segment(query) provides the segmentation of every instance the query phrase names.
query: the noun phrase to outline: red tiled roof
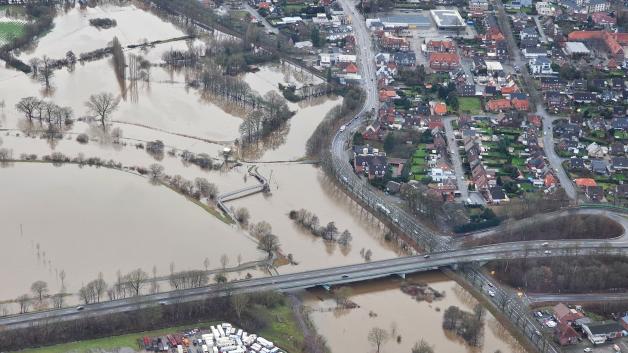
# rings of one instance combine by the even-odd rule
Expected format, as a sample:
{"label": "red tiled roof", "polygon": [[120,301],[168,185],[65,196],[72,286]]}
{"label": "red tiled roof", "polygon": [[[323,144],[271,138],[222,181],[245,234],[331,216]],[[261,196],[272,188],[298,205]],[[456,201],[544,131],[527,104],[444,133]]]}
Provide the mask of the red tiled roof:
{"label": "red tiled roof", "polygon": [[431,53],[429,59],[430,63],[437,62],[442,63],[444,62],[449,64],[458,63],[459,63],[460,59],[457,53],[443,53],[433,52],[435,53]]}
{"label": "red tiled roof", "polygon": [[597,186],[597,185],[595,180],[591,178],[579,178],[575,179],[576,186],[582,187]]}
{"label": "red tiled roof", "polygon": [[529,108],[529,101],[526,99],[513,99],[511,102],[513,107],[518,110],[525,111],[527,111]]}
{"label": "red tiled roof", "polygon": [[439,115],[443,115],[447,113],[447,108],[446,104],[442,102],[439,102],[435,104],[433,110],[434,108],[434,113]]}
{"label": "red tiled roof", "polygon": [[496,111],[501,110],[508,109],[511,107],[511,103],[509,100],[505,99],[496,99],[492,100],[489,100],[486,105],[487,110],[492,111]]}
{"label": "red tiled roof", "polygon": [[345,68],[345,72],[349,73],[353,73],[354,74],[358,72],[358,68],[355,64],[351,63]]}

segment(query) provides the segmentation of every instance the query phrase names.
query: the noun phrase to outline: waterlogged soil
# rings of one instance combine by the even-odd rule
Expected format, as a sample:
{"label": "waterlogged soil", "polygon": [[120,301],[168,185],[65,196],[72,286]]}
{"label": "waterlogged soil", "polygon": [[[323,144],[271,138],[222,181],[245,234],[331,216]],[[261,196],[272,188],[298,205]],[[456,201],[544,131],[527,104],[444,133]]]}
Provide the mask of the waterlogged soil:
{"label": "waterlogged soil", "polygon": [[[410,352],[413,345],[422,339],[432,346],[435,352],[457,352],[492,353],[498,350],[504,353],[521,353],[525,352],[510,333],[488,312],[486,314],[483,341],[481,347],[471,347],[454,334],[442,329],[443,312],[450,306],[454,305],[466,311],[472,311],[477,302],[470,294],[457,284],[440,273],[428,273],[410,276],[410,280],[425,283],[446,295],[443,299],[430,302],[418,301],[400,290],[401,279],[389,279],[355,285],[351,286],[353,294],[349,298],[359,307],[352,309],[336,309],[336,304],[330,293],[323,290],[312,290],[305,295],[304,304],[310,309],[310,317],[320,334],[324,336],[332,353],[349,352],[367,352],[374,351],[367,338],[370,330],[375,326],[387,331],[392,338],[384,344],[381,351],[385,353],[398,352]],[[398,343],[397,336],[402,337]]]}

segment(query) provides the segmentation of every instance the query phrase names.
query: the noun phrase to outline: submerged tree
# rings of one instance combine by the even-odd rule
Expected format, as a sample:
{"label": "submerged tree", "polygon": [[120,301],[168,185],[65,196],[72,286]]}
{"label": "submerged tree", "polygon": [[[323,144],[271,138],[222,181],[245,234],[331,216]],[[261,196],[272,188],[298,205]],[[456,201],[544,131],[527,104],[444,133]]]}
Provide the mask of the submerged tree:
{"label": "submerged tree", "polygon": [[104,130],[110,117],[110,116],[118,107],[119,103],[119,99],[114,98],[114,96],[110,93],[103,93],[91,95],[89,99],[86,103],[86,105],[90,112],[97,115]]}

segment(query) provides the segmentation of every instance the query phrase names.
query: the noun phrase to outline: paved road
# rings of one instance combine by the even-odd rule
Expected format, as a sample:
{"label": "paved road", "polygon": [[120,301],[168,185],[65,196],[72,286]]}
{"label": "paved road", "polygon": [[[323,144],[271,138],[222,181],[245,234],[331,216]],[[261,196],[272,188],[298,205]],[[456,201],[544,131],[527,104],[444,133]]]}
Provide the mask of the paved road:
{"label": "paved road", "polygon": [[330,286],[374,279],[394,275],[402,275],[435,269],[460,264],[489,261],[500,259],[545,257],[550,250],[555,255],[575,255],[628,254],[628,242],[611,248],[603,241],[592,241],[583,246],[577,242],[562,242],[544,247],[536,242],[524,242],[500,244],[454,251],[434,252],[427,257],[421,256],[412,256],[332,268],[231,282],[227,285],[215,285],[199,288],[154,294],[131,298],[86,305],[82,311],[78,311],[74,308],[69,308],[9,316],[0,318],[0,326],[4,329],[15,329],[28,327],[35,323],[72,320],[85,316],[99,315],[136,310],[140,308],[152,306],[158,303],[169,304],[201,300],[211,297],[271,290],[278,291],[290,291],[319,286]]}
{"label": "paved road", "polygon": [[553,121],[560,118],[558,117],[552,117],[541,104],[537,104],[537,114],[543,119],[543,146],[545,154],[551,166],[558,178],[561,185],[570,199],[576,201],[578,197],[577,193],[577,189],[565,170],[562,165],[563,159],[559,157],[555,150],[555,143],[553,135]]}
{"label": "paved road", "polygon": [[628,301],[628,293],[598,293],[576,294],[554,294],[532,293],[527,293],[526,295],[529,302],[534,304],[545,303],[569,302],[574,303],[598,302],[621,301]]}
{"label": "paved road", "polygon": [[507,40],[512,60],[521,70],[521,75],[525,83],[532,102],[536,109],[536,114],[542,117],[543,121],[543,139],[544,151],[552,168],[555,172],[559,180],[561,185],[570,199],[577,201],[577,192],[572,182],[569,178],[561,163],[562,161],[555,152],[552,128],[552,122],[554,118],[544,109],[542,98],[536,89],[533,81],[526,69],[526,61],[516,43],[513,36],[512,29],[501,0],[495,0],[496,10],[496,15],[501,28]]}
{"label": "paved road", "polygon": [[243,5],[245,10],[255,18],[261,23],[263,24],[267,32],[271,32],[276,34],[280,31],[278,29],[274,27],[262,16],[252,7],[246,2],[244,2]]}
{"label": "paved road", "polygon": [[540,22],[538,14],[534,16],[532,16],[537,27],[537,31],[539,32],[541,42],[544,43],[548,43],[548,41],[543,29],[543,28]]}
{"label": "paved road", "polygon": [[465,180],[465,176],[459,151],[458,145],[455,139],[454,130],[451,123],[457,119],[457,117],[447,117],[442,120],[444,120],[444,124],[447,141],[450,151],[451,161],[454,167],[458,189],[461,194],[461,200],[466,201],[469,197],[468,186]]}

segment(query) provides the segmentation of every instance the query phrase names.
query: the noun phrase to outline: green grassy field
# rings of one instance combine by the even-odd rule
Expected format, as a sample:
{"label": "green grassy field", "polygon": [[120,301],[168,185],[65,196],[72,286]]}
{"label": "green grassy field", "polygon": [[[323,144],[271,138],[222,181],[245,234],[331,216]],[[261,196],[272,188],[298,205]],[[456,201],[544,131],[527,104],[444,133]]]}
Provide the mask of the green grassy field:
{"label": "green grassy field", "polygon": [[458,99],[459,103],[459,111],[462,112],[466,112],[472,115],[476,115],[481,113],[481,103],[479,98],[473,97],[461,97]]}
{"label": "green grassy field", "polygon": [[7,41],[22,35],[24,31],[24,24],[20,22],[0,22],[0,40]]}
{"label": "green grassy field", "polygon": [[207,327],[216,323],[203,323],[194,325],[180,326],[159,330],[136,333],[91,340],[81,341],[39,348],[20,351],[22,353],[64,353],[68,352],[79,353],[85,353],[92,349],[113,350],[118,348],[127,347],[131,348],[135,350],[139,350],[138,343],[138,339],[147,336],[155,336],[167,334],[193,327]]}
{"label": "green grassy field", "polygon": [[[158,330],[135,333],[118,336],[60,344],[47,347],[28,349],[19,352],[22,353],[87,353],[95,349],[110,351],[120,348],[127,347],[139,351],[138,340],[145,336],[157,336],[175,333],[192,328],[206,328],[219,322],[205,322],[201,323],[172,327]],[[292,353],[297,353],[301,352],[301,348],[304,340],[303,333],[301,332],[291,309],[288,305],[284,305],[271,309],[267,309],[260,307],[264,315],[269,318],[269,326],[265,329],[259,332],[260,335],[272,341],[278,346]]]}

